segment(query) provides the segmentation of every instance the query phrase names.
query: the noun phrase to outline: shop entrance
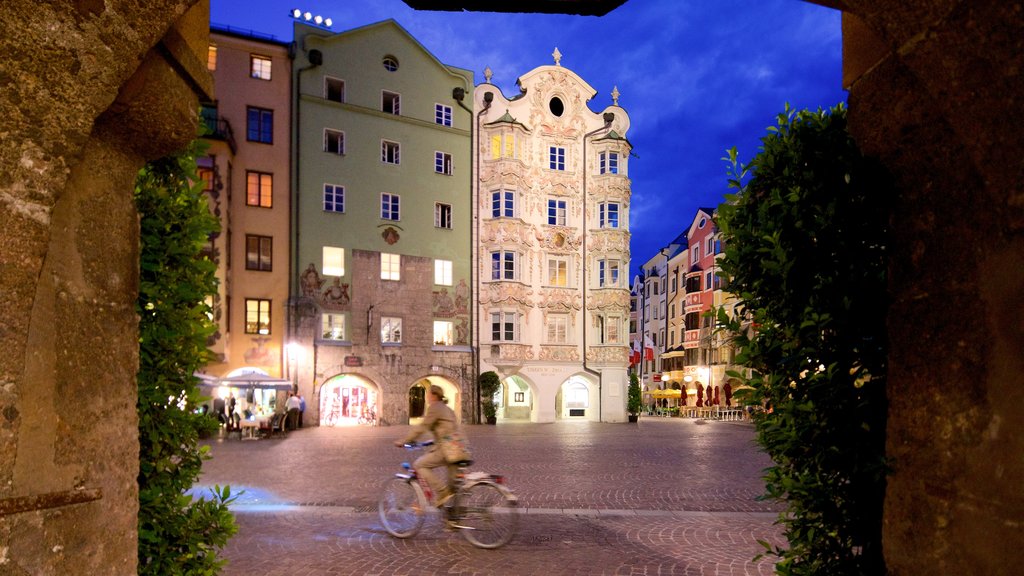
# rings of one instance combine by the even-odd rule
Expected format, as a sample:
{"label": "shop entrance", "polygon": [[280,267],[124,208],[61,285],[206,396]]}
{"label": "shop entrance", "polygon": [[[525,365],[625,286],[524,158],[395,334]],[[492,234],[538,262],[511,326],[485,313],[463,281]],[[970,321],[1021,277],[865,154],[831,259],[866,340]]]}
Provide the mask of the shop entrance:
{"label": "shop entrance", "polygon": [[375,425],[379,411],[377,386],[362,377],[353,375],[341,375],[332,378],[323,384],[320,390],[320,425],[336,427],[342,426]]}

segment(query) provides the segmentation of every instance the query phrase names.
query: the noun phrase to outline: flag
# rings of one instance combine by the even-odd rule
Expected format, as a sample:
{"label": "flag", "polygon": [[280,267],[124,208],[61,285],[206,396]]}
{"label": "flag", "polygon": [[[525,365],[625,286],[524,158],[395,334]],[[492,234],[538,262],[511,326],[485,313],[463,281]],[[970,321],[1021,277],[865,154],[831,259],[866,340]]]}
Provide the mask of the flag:
{"label": "flag", "polygon": [[630,358],[630,365],[636,365],[640,363],[641,359],[641,354],[639,341],[638,339],[634,339],[632,346]]}
{"label": "flag", "polygon": [[649,335],[645,335],[644,358],[645,360],[652,361],[654,360],[654,345]]}

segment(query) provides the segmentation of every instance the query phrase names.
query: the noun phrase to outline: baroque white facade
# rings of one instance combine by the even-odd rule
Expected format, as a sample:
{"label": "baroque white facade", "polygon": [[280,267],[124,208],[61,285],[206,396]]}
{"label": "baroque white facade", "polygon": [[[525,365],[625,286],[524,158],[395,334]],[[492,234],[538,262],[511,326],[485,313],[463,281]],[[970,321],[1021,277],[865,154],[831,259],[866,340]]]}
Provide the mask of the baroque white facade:
{"label": "baroque white facade", "polygon": [[629,205],[630,201],[628,115],[618,104],[618,89],[612,90],[613,104],[596,113],[586,105],[597,92],[574,72],[561,66],[557,47],[554,64],[537,67],[517,79],[520,93],[508,98],[492,83],[490,70],[485,71],[486,82],[475,87],[475,230],[478,318],[475,340],[481,350],[480,371],[494,370],[504,383],[498,395],[499,419],[546,422],[564,418],[612,422],[624,421],[629,354]]}

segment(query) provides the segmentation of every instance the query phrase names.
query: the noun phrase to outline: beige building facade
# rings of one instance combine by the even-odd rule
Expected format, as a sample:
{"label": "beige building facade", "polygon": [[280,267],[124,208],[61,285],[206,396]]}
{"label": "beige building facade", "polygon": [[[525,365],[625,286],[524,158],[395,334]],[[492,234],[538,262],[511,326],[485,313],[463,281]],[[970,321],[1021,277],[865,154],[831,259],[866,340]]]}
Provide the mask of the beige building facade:
{"label": "beige building facade", "polygon": [[491,81],[490,69],[474,92],[476,189],[474,236],[478,317],[474,338],[481,350],[480,371],[494,370],[504,383],[497,396],[499,420],[543,422],[568,419],[616,422],[625,420],[625,390],[627,385],[629,312],[629,160],[631,145],[625,138],[630,122],[626,111],[618,105],[618,90],[613,90],[613,104],[596,113],[586,105],[597,92],[576,73],[560,65],[561,54],[555,48],[553,65],[537,67],[518,78],[520,93],[508,98]]}

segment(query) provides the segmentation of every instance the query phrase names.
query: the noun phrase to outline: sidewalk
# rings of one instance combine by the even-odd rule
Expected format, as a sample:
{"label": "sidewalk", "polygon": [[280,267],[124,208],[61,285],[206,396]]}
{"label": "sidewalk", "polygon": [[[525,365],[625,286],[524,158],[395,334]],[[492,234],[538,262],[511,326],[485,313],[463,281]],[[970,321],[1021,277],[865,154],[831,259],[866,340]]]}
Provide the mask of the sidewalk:
{"label": "sidewalk", "polygon": [[222,574],[737,574],[772,574],[771,559],[751,560],[763,550],[757,539],[782,544],[780,529],[773,525],[779,506],[755,500],[762,490],[759,472],[771,463],[753,444],[753,427],[743,422],[706,422],[683,419],[642,418],[639,425],[574,422],[466,427],[477,462],[473,468],[505,474],[520,503],[520,527],[512,543],[497,551],[475,550],[458,534],[444,532],[438,518],[429,518],[420,534],[409,540],[395,540],[383,532],[375,513],[380,484],[416,455],[390,446],[408,427],[335,429],[307,428],[292,432],[287,439],[243,442],[234,439],[210,441],[212,459],[205,464],[201,485],[227,484],[245,491],[233,506],[240,529],[223,554],[231,562]]}

